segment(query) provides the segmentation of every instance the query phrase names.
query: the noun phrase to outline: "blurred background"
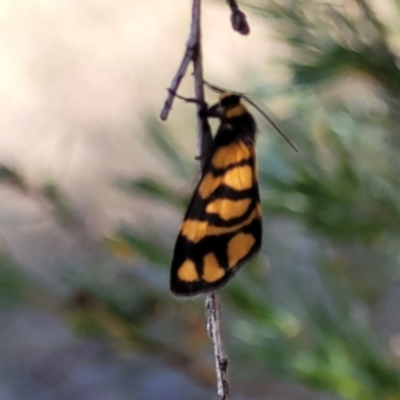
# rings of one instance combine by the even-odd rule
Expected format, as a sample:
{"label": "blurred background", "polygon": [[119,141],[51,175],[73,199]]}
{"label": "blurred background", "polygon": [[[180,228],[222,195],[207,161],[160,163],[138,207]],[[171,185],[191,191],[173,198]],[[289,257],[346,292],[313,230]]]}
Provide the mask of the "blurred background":
{"label": "blurred background", "polygon": [[[190,24],[190,3],[179,0],[61,1],[2,1],[0,5],[1,32],[0,43],[0,400],[217,399],[212,345],[206,335],[203,296],[184,301],[173,298],[168,290],[168,268],[177,231],[198,175],[194,106],[176,99],[168,122],[160,123],[158,116],[169,85],[183,54]],[[400,1],[356,0],[247,0],[240,3],[251,25],[251,35],[243,38],[230,28],[229,9],[223,0],[206,0],[203,9],[204,66],[206,79],[218,85],[248,94],[271,115],[300,150],[297,155],[255,111],[259,127],[258,160],[265,232],[262,252],[222,290],[223,326],[230,362],[230,377],[233,399],[303,400],[400,400],[400,289],[399,284],[400,194],[400,68]],[[190,70],[179,91],[182,95],[193,96]],[[206,93],[209,103],[216,101],[215,93]]]}

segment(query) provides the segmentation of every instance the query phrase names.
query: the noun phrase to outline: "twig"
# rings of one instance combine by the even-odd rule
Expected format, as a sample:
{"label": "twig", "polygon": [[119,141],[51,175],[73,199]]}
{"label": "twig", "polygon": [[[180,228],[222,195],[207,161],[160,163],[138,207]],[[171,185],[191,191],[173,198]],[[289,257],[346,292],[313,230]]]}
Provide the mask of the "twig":
{"label": "twig", "polygon": [[192,12],[192,19],[191,28],[188,40],[186,46],[186,50],[181,63],[174,77],[168,90],[168,94],[163,107],[161,111],[160,116],[161,120],[166,120],[172,107],[173,101],[181,81],[185,74],[188,66],[191,61],[198,57],[199,45],[198,39],[200,34],[200,24],[196,23],[198,22],[200,17],[200,7],[195,7],[196,1],[193,1]]}
{"label": "twig", "polygon": [[[211,129],[205,112],[203,108],[207,108],[204,95],[204,82],[203,71],[202,56],[201,33],[201,0],[193,0],[192,20],[192,29],[197,32],[197,40],[196,45],[197,51],[194,55],[193,60],[193,65],[194,87],[195,97],[198,101],[196,107],[197,111],[196,115],[197,119],[196,121],[198,145],[199,157],[202,172],[203,171],[207,161],[211,147],[212,139]],[[194,24],[197,28],[193,28]]]}
{"label": "twig", "polygon": [[[204,83],[202,61],[201,30],[201,23],[200,19],[201,13],[201,0],[193,0],[192,23],[192,29],[197,32],[197,51],[193,58],[194,72],[194,86],[195,96],[199,101],[197,104],[197,128],[198,146],[200,154],[199,157],[202,171],[204,169],[209,155],[212,139],[211,130],[206,116],[202,109],[205,103],[204,94]],[[207,295],[206,300],[206,321],[208,335],[213,343],[216,370],[217,384],[217,392],[222,400],[229,400],[229,386],[227,374],[228,363],[228,359],[225,352],[221,329],[220,308],[220,296],[215,292]],[[197,28],[193,29],[193,25],[197,25]]]}
{"label": "twig", "polygon": [[[212,136],[206,113],[203,108],[207,107],[204,96],[204,85],[202,59],[201,34],[201,0],[193,0],[192,5],[192,14],[191,29],[184,56],[180,66],[168,90],[168,95],[160,115],[162,121],[167,118],[172,106],[173,100],[176,95],[177,90],[191,60],[193,61],[193,67],[195,99],[186,99],[185,100],[196,103],[197,117],[196,123],[200,166],[203,171],[209,157],[212,140]],[[225,350],[221,332],[220,309],[220,299],[218,293],[210,293],[206,299],[206,308],[207,330],[209,336],[213,343],[216,368],[217,382],[217,391],[221,400],[229,400],[229,386],[227,376],[228,361]]]}
{"label": "twig", "polygon": [[217,377],[217,392],[221,399],[222,400],[227,400],[230,398],[229,389],[229,384],[227,371],[228,367],[228,358],[225,349],[221,331],[220,302],[220,296],[218,292],[213,292],[206,297],[206,307],[207,329],[208,334],[213,343]]}
{"label": "twig", "polygon": [[232,28],[236,31],[243,35],[248,35],[250,32],[250,27],[247,21],[246,14],[242,11],[241,11],[236,1],[237,0],[227,0],[228,5],[231,9],[231,20]]}

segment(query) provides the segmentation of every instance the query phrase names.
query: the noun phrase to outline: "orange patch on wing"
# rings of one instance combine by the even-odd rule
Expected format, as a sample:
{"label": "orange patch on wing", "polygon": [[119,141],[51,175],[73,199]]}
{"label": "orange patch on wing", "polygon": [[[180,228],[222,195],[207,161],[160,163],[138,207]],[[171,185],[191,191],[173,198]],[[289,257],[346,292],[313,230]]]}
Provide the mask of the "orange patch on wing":
{"label": "orange patch on wing", "polygon": [[223,183],[233,189],[239,191],[250,189],[254,185],[253,178],[253,172],[252,168],[248,165],[239,166],[227,171],[222,178]]}
{"label": "orange patch on wing", "polygon": [[256,241],[252,234],[244,233],[238,233],[229,241],[228,245],[227,254],[229,262],[229,267],[235,267],[241,259],[248,255],[252,247]]}
{"label": "orange patch on wing", "polygon": [[186,238],[190,241],[196,243],[202,239],[208,234],[207,231],[209,225],[207,221],[201,221],[193,219],[187,219],[182,223],[180,232],[182,236]]}
{"label": "orange patch on wing", "polygon": [[246,220],[236,225],[228,227],[224,227],[212,225],[205,221],[201,221],[192,219],[188,219],[184,221],[181,227],[180,234],[190,241],[196,243],[200,241],[207,236],[215,235],[216,236],[231,233],[239,230],[253,222],[256,219],[260,219],[261,214],[259,204],[249,216]]}
{"label": "orange patch on wing", "polygon": [[250,158],[254,151],[242,141],[238,141],[226,146],[222,147],[216,151],[212,158],[212,163],[215,168],[221,169],[226,168],[233,164],[246,160]]}
{"label": "orange patch on wing", "polygon": [[208,283],[212,283],[217,281],[225,275],[225,270],[219,265],[218,261],[215,256],[214,253],[210,252],[204,256],[203,263],[203,270],[202,279],[206,281]]}
{"label": "orange patch on wing", "polygon": [[192,260],[186,259],[179,268],[177,273],[178,277],[181,281],[190,282],[198,281],[199,280],[199,276],[197,272],[195,264],[191,261]]}
{"label": "orange patch on wing", "polygon": [[250,204],[252,200],[251,199],[233,200],[225,198],[221,198],[213,201],[208,204],[206,208],[206,213],[213,213],[218,215],[222,219],[227,221],[228,220],[239,217],[247,211]]}
{"label": "orange patch on wing", "polygon": [[208,172],[203,178],[200,184],[198,190],[199,195],[200,194],[201,198],[206,199],[214,192],[221,183],[221,177],[215,177],[212,173]]}

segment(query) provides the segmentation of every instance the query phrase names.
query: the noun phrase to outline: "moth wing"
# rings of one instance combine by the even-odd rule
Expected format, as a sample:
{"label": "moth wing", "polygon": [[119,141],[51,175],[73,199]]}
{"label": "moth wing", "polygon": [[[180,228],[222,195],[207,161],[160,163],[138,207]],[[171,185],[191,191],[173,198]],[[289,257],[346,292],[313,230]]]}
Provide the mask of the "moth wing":
{"label": "moth wing", "polygon": [[240,144],[230,149],[219,149],[214,153],[199,182],[190,203],[180,230],[175,247],[171,269],[170,287],[174,293],[182,295],[192,295],[203,292],[214,290],[226,283],[244,261],[252,256],[261,246],[261,212],[255,168],[254,153],[249,150],[248,146]]}

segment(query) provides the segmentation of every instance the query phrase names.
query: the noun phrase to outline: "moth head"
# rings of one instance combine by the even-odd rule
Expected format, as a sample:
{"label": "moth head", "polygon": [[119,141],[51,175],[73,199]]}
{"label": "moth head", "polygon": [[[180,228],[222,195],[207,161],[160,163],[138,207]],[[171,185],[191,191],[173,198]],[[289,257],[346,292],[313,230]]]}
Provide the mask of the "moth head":
{"label": "moth head", "polygon": [[208,117],[214,117],[222,119],[230,119],[243,116],[247,111],[241,102],[241,95],[225,92],[220,95],[220,101],[211,107],[210,108],[207,113]]}

